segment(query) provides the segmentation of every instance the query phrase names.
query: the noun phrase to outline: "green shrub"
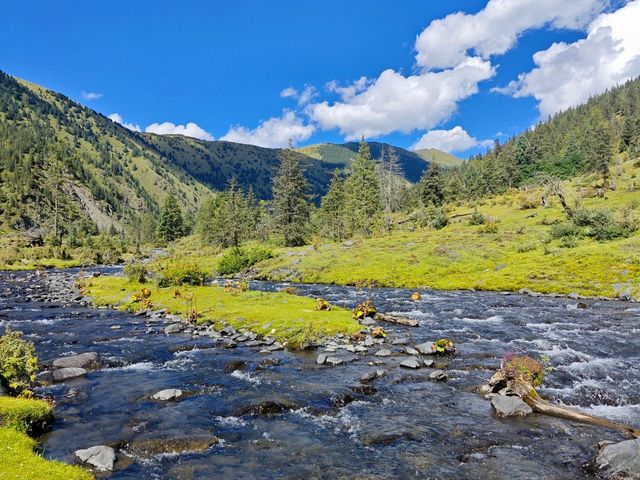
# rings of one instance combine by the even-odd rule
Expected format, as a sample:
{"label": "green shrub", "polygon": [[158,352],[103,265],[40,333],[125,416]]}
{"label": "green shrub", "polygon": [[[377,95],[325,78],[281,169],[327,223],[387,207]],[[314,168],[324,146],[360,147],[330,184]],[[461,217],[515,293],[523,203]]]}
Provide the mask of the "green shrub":
{"label": "green shrub", "polygon": [[614,216],[610,210],[602,208],[597,209],[577,208],[572,215],[572,220],[575,225],[582,227],[600,227],[614,224],[615,222]]}
{"label": "green shrub", "polygon": [[158,277],[157,282],[160,287],[165,287],[185,285],[199,286],[205,284],[211,276],[199,266],[191,263],[179,262],[171,262],[163,266],[160,271]]}
{"label": "green shrub", "polygon": [[524,253],[535,250],[537,248],[537,244],[534,240],[530,242],[524,243],[523,244],[519,244],[516,249],[518,253]]}
{"label": "green shrub", "polygon": [[218,263],[217,270],[218,274],[223,275],[231,275],[243,271],[259,262],[274,257],[270,250],[263,247],[256,247],[248,249],[238,248],[227,249],[222,255]]}
{"label": "green shrub", "polygon": [[23,395],[30,395],[29,389],[35,380],[38,369],[38,359],[35,353],[34,345],[30,342],[24,340],[22,332],[13,331],[7,327],[6,333],[0,338],[0,375],[6,379],[10,387],[16,394]]}
{"label": "green shrub", "polygon": [[578,226],[589,227],[588,235],[599,241],[605,241],[628,237],[638,229],[637,222],[633,215],[631,210],[627,208],[622,213],[622,218],[617,219],[611,211],[603,208],[597,209],[590,209],[580,208],[575,211],[572,217],[573,223]]}
{"label": "green shrub", "polygon": [[430,226],[436,230],[442,229],[448,225],[449,220],[447,215],[444,209],[437,209],[433,214],[430,220]]}
{"label": "green shrub", "polygon": [[476,209],[472,214],[469,220],[469,225],[475,226],[484,224],[486,220],[485,216],[480,212]]}
{"label": "green shrub", "polygon": [[557,223],[551,226],[550,233],[551,237],[555,239],[571,237],[579,237],[583,235],[583,231],[579,226],[574,223],[566,221],[568,222]]}
{"label": "green shrub", "polygon": [[125,274],[127,275],[131,283],[146,283],[147,279],[148,272],[146,266],[140,263],[134,263],[132,264],[128,264],[124,269]]}
{"label": "green shrub", "polygon": [[559,245],[563,248],[573,248],[577,247],[578,243],[578,241],[577,237],[571,236],[567,237],[564,237],[560,240]]}

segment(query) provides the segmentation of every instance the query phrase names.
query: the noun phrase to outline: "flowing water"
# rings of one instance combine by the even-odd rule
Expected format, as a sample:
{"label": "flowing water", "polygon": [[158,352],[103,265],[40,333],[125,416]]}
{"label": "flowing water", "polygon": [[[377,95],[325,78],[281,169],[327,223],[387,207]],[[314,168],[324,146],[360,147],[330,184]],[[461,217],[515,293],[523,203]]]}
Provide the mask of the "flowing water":
{"label": "flowing water", "polygon": [[[56,399],[56,421],[52,431],[41,440],[42,452],[46,457],[72,462],[74,450],[104,444],[121,446],[117,469],[108,476],[115,479],[260,478],[491,478],[594,478],[583,465],[594,455],[598,441],[624,439],[618,432],[535,414],[522,419],[497,419],[489,402],[471,390],[491,377],[504,353],[520,351],[548,355],[553,368],[541,393],[553,399],[614,420],[640,426],[640,309],[637,304],[589,300],[580,309],[576,300],[473,292],[423,292],[422,301],[410,301],[410,291],[399,289],[361,289],[313,285],[298,286],[301,294],[327,298],[331,303],[351,307],[369,295],[382,312],[397,313],[420,320],[419,328],[385,325],[393,338],[406,337],[412,345],[446,336],[456,340],[458,355],[438,361],[450,377],[446,383],[428,380],[430,369],[406,370],[397,365],[409,356],[374,357],[375,347],[366,354],[339,353],[350,362],[334,367],[316,365],[316,352],[277,351],[266,354],[241,344],[235,349],[222,348],[211,339],[162,334],[163,324],[120,312],[49,299],[51,285],[63,284],[74,272],[49,272],[38,278],[32,273],[0,273],[0,325],[20,330],[34,342],[42,362],[73,353],[99,351],[106,366],[84,378],[40,388],[38,392]],[[203,451],[138,456],[127,444],[152,439],[203,438],[214,434],[221,442]],[[189,393],[182,401],[162,403],[149,400],[150,395],[165,388],[179,388]],[[371,384],[375,388],[362,388],[361,375],[382,367],[389,373]],[[256,414],[256,406],[271,400],[284,409]],[[276,290],[283,285],[255,282],[252,289]],[[388,346],[397,353],[401,346]]]}

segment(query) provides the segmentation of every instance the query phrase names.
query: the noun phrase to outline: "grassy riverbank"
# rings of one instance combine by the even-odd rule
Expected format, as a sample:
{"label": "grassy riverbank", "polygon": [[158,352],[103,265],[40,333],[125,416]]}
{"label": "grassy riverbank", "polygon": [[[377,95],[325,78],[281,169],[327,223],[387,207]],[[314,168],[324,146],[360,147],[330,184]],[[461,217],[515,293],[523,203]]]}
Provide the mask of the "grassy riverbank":
{"label": "grassy riverbank", "polygon": [[34,452],[37,442],[25,433],[52,415],[52,408],[48,403],[40,400],[0,397],[0,480],[88,480],[94,478],[88,472],[79,467],[45,459]]}
{"label": "grassy riverbank", "polygon": [[[351,285],[370,284],[395,287],[508,291],[527,289],[539,292],[567,294],[574,292],[582,295],[616,297],[625,292],[640,300],[640,232],[636,231],[626,238],[601,241],[591,237],[585,229],[577,234],[568,236],[553,236],[553,229],[570,223],[558,202],[552,196],[547,207],[540,206],[541,191],[531,190],[527,192],[514,191],[479,201],[449,206],[449,224],[440,230],[420,229],[413,231],[399,231],[370,238],[356,239],[352,242],[328,243],[298,248],[276,250],[275,258],[259,263],[255,269],[256,278]],[[564,185],[566,197],[572,206],[577,205],[585,211],[606,211],[616,218],[640,218],[640,164],[631,161],[617,166],[614,180],[616,191],[605,191],[604,198],[593,195],[595,178],[578,178]],[[473,224],[474,211],[482,224]]]}
{"label": "grassy riverbank", "polygon": [[353,319],[350,311],[336,307],[328,311],[316,311],[316,299],[299,296],[283,292],[268,292],[231,290],[218,286],[184,287],[160,288],[151,283],[143,284],[132,282],[123,277],[106,277],[90,278],[82,287],[84,293],[93,297],[95,304],[113,306],[120,309],[134,311],[145,308],[142,303],[134,301],[133,296],[144,288],[148,288],[152,292],[148,299],[152,304],[154,309],[167,308],[170,313],[179,315],[186,319],[193,310],[197,316],[197,323],[212,323],[218,325],[224,322],[238,329],[246,329],[265,336],[271,336],[293,348],[320,337],[331,336],[341,333],[349,335],[357,332],[360,328],[359,324]]}

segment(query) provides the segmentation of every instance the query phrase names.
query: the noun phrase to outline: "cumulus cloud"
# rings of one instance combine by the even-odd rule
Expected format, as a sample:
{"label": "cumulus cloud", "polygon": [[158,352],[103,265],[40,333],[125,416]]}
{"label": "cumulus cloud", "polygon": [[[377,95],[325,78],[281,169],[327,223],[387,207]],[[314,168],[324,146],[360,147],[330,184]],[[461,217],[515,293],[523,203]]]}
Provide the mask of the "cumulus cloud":
{"label": "cumulus cloud", "polygon": [[[187,136],[198,139],[211,141],[215,139],[211,134],[200,127],[195,123],[189,122],[185,125],[177,125],[170,122],[165,122],[161,123],[154,123],[147,126],[144,131],[148,133],[152,133],[162,135],[171,134],[175,134]],[[121,115],[117,113],[113,113],[108,116],[109,119],[133,131],[140,132],[143,130],[139,125],[125,122]]]}
{"label": "cumulus cloud", "polygon": [[413,150],[433,148],[447,152],[462,152],[477,147],[483,147],[490,146],[494,143],[490,140],[486,140],[480,141],[470,135],[460,126],[456,126],[449,130],[432,130],[424,134],[411,148]]}
{"label": "cumulus cloud", "polygon": [[490,62],[475,58],[468,58],[453,68],[437,72],[426,72],[406,77],[392,69],[384,70],[377,79],[370,81],[362,78],[348,87],[339,87],[334,83],[328,87],[342,95],[342,100],[330,105],[327,101],[307,106],[307,114],[324,129],[338,128],[347,140],[355,140],[361,136],[374,137],[397,131],[408,133],[417,129],[429,129],[448,119],[455,110],[459,101],[477,93],[479,82],[491,78],[495,72]]}
{"label": "cumulus cloud", "polygon": [[141,130],[140,126],[135,124],[130,123],[126,123],[121,115],[117,113],[113,113],[113,114],[108,115],[108,118],[117,123],[133,131],[140,132]]}
{"label": "cumulus cloud", "polygon": [[212,134],[206,131],[195,123],[193,122],[189,122],[185,125],[177,125],[170,122],[165,122],[161,123],[154,123],[149,125],[145,128],[145,132],[162,135],[173,134],[182,135],[202,140],[207,140],[211,141],[215,139]]}
{"label": "cumulus cloud", "polygon": [[95,100],[99,99],[103,97],[103,93],[81,91],[81,94],[82,98],[86,100]]}
{"label": "cumulus cloud", "polygon": [[284,98],[292,98],[296,99],[299,106],[303,106],[308,104],[317,94],[315,87],[311,85],[305,85],[305,87],[302,91],[298,91],[298,90],[292,87],[288,87],[281,91],[280,96]]}
{"label": "cumulus cloud", "polygon": [[533,57],[536,67],[529,72],[522,74],[505,88],[496,90],[518,97],[532,96],[539,101],[538,107],[542,117],[552,114],[584,102],[592,95],[601,93],[610,87],[640,75],[640,0],[635,0],[614,12],[600,15],[589,25],[587,37],[572,43],[555,43],[547,49],[536,53]]}
{"label": "cumulus cloud", "polygon": [[238,125],[231,127],[221,140],[273,148],[287,146],[290,138],[294,143],[309,139],[315,130],[315,126],[306,124],[292,111],[285,111],[281,117],[273,117],[259,124],[255,129],[251,129]]}
{"label": "cumulus cloud", "polygon": [[442,19],[435,20],[419,34],[416,40],[416,64],[427,69],[452,67],[462,62],[471,53],[486,60],[492,55],[503,54],[513,47],[521,34],[528,30],[548,26],[552,28],[582,29],[607,7],[609,0],[575,0],[560,2],[556,0],[489,0],[484,9],[474,14],[459,12],[451,14]]}

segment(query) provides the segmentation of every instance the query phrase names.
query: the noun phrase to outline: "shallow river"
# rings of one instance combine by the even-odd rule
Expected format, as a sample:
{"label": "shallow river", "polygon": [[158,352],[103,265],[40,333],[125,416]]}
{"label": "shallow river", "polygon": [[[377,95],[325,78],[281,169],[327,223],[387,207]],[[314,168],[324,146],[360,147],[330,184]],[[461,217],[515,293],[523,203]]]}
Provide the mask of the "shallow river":
{"label": "shallow river", "polygon": [[[512,478],[594,478],[583,465],[591,459],[599,441],[624,439],[618,432],[534,414],[519,420],[495,418],[490,403],[470,390],[489,378],[506,352],[527,352],[548,355],[553,368],[541,393],[552,399],[613,419],[640,426],[640,309],[637,303],[585,301],[587,308],[578,308],[575,300],[470,292],[424,292],[421,302],[410,301],[410,291],[398,289],[360,289],[318,285],[298,286],[301,294],[327,298],[331,303],[351,307],[369,295],[382,312],[402,314],[420,320],[419,328],[385,326],[395,338],[406,337],[412,345],[446,336],[455,339],[459,354],[439,362],[449,375],[447,383],[428,380],[430,369],[408,370],[399,368],[402,346],[389,346],[397,353],[390,357],[374,357],[375,348],[336,368],[316,365],[316,352],[275,351],[267,354],[241,344],[235,349],[220,348],[212,339],[162,334],[163,324],[129,314],[60,301],[37,301],[50,295],[49,285],[62,285],[71,273],[49,272],[38,278],[32,273],[0,273],[0,331],[6,326],[23,331],[35,344],[42,363],[67,354],[98,351],[107,365],[84,378],[42,388],[37,392],[56,399],[56,421],[52,431],[41,440],[45,457],[72,462],[74,450],[104,444],[122,446],[113,479],[262,478],[436,478],[441,479]],[[128,443],[150,439],[207,437],[215,434],[221,442],[205,451],[178,454],[126,455]],[[149,400],[150,395],[165,388],[179,388],[189,393],[182,401],[162,403]],[[252,406],[271,400],[287,407],[279,413],[252,415]],[[382,367],[388,375],[372,383],[373,389],[361,388],[360,376]],[[251,288],[273,290],[283,285],[255,282]]]}

